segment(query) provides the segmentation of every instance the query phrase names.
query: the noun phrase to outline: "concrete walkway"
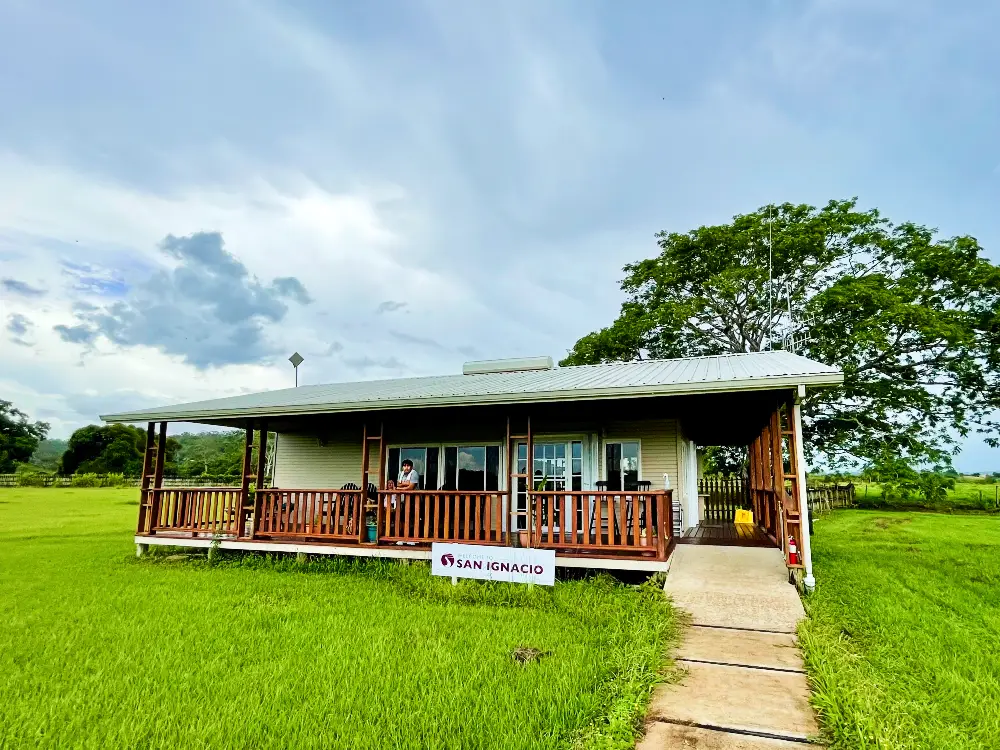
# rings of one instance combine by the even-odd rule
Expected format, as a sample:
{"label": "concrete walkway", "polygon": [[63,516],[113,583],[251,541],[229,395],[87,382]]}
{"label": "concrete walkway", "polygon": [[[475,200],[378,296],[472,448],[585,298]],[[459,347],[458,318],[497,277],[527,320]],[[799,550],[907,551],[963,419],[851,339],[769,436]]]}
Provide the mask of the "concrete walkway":
{"label": "concrete walkway", "polygon": [[819,731],[809,700],[809,689],[795,635],[796,624],[806,615],[795,588],[787,582],[787,572],[780,552],[775,549],[688,545],[679,545],[675,550],[664,589],[677,607],[689,613],[691,621],[676,655],[677,662],[687,673],[679,684],[658,686],[651,702],[645,735],[637,750],[688,748],[711,750],[802,749]]}

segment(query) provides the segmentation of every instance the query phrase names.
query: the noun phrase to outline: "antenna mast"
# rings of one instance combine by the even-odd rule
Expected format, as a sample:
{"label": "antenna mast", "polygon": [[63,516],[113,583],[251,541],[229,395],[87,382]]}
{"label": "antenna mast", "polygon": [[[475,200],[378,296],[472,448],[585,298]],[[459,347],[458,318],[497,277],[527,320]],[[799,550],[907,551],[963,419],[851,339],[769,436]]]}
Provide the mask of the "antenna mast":
{"label": "antenna mast", "polygon": [[768,308],[767,331],[767,350],[772,349],[773,327],[773,243],[772,220],[772,209],[769,204],[768,210],[769,214],[768,218],[769,240],[768,269],[769,273],[768,284]]}

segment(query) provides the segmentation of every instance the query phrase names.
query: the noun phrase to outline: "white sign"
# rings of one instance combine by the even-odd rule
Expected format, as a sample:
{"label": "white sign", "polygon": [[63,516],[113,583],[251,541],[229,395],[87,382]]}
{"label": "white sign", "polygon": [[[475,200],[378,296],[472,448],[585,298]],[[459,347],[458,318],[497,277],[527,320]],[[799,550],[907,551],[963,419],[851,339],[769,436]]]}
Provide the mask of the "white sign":
{"label": "white sign", "polygon": [[449,577],[528,583],[553,586],[555,581],[555,550],[527,549],[479,545],[439,543],[432,543],[432,574]]}

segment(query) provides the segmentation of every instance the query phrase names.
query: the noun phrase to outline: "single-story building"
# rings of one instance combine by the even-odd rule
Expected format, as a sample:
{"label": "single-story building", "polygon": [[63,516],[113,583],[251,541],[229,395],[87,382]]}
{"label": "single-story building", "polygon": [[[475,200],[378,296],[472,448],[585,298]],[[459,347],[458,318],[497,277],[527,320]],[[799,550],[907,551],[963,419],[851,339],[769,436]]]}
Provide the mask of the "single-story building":
{"label": "single-story building", "polygon": [[[549,357],[465,363],[462,374],[307,386],[101,416],[107,422],[148,422],[147,442],[136,543],[205,546],[217,541],[224,548],[427,559],[433,541],[552,548],[559,566],[651,570],[664,569],[675,543],[766,543],[783,549],[789,566],[812,583],[799,403],[809,389],[839,384],[844,378],[840,370],[782,350],[751,353],[557,368]],[[162,488],[164,442],[169,422],[191,422],[246,429],[243,481],[240,488]],[[748,498],[754,524],[736,531],[705,522],[698,490],[698,446],[744,446],[749,448]],[[411,462],[420,479],[416,488],[401,490],[393,485],[403,462]]]}

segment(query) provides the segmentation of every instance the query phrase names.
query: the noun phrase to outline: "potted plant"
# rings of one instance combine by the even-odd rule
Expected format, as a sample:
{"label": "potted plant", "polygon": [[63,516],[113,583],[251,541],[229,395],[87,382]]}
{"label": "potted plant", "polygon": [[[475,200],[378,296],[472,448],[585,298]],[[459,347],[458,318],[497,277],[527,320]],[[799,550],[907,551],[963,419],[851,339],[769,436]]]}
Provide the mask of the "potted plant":
{"label": "potted plant", "polygon": [[375,543],[377,540],[377,532],[378,532],[375,512],[368,512],[366,515],[366,541],[370,543]]}

